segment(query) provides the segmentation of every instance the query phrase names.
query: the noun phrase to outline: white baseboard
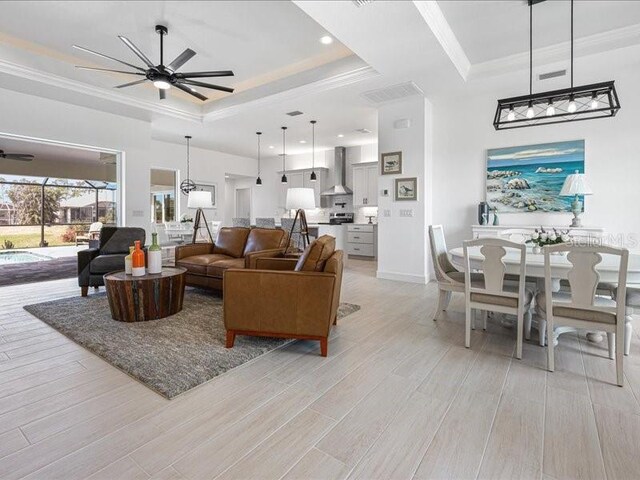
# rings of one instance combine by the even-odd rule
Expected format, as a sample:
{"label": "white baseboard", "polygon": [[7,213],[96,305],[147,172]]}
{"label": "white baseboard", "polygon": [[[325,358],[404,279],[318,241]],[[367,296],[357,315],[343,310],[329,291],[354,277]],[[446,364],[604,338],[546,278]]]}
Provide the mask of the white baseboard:
{"label": "white baseboard", "polygon": [[377,278],[396,281],[414,283],[424,284],[428,283],[429,279],[423,275],[406,274],[402,273],[392,272],[386,272],[378,270],[376,274]]}

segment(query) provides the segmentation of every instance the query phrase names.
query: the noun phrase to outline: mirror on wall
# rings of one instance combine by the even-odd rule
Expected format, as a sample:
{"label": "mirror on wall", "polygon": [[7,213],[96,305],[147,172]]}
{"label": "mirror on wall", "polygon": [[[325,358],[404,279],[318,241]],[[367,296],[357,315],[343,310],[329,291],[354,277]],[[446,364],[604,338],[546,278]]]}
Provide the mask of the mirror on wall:
{"label": "mirror on wall", "polygon": [[152,168],[150,172],[150,180],[151,222],[158,224],[177,221],[177,208],[176,204],[177,192],[176,170],[162,169]]}

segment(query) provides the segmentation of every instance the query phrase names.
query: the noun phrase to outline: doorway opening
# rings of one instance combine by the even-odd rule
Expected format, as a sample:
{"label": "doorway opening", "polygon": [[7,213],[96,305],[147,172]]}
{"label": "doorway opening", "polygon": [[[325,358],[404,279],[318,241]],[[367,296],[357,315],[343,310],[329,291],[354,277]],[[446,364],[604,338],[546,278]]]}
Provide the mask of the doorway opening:
{"label": "doorway opening", "polygon": [[102,226],[121,225],[123,209],[121,179],[123,152],[114,151],[0,133],[0,148],[5,154],[0,166],[0,286],[73,277],[77,274],[77,251],[98,245]]}

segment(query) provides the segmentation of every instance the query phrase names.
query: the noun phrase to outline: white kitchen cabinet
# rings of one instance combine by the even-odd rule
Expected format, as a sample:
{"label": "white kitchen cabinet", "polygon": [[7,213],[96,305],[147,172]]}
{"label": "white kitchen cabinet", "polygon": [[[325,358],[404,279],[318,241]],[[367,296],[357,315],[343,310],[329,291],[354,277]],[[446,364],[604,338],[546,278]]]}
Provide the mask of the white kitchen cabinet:
{"label": "white kitchen cabinet", "polygon": [[356,256],[377,258],[377,226],[373,224],[347,224],[347,254]]}
{"label": "white kitchen cabinet", "polygon": [[368,206],[377,206],[377,194],[378,166],[376,162],[372,164],[360,165],[353,165],[353,202],[355,207]]}
{"label": "white kitchen cabinet", "polygon": [[317,209],[321,207],[321,192],[327,188],[327,183],[328,169],[323,167],[317,167],[315,170],[317,179],[315,183],[310,181],[311,169],[297,170],[287,171],[288,184],[281,184],[282,171],[278,172],[277,181],[279,186],[278,195],[278,207],[282,208],[286,208],[286,193],[289,188],[313,188],[315,193],[315,201]]}

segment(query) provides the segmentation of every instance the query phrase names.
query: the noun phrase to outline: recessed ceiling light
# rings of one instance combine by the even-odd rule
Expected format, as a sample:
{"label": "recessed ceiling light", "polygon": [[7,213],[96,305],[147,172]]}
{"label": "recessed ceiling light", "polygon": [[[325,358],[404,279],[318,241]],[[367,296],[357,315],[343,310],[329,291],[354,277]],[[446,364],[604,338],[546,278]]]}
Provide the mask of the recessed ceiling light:
{"label": "recessed ceiling light", "polygon": [[308,143],[305,141],[307,140],[300,140],[299,143],[304,144]]}
{"label": "recessed ceiling light", "polygon": [[338,134],[337,136],[338,138],[342,138],[345,136],[342,134]]}
{"label": "recessed ceiling light", "polygon": [[274,149],[275,147],[273,145],[269,145],[268,149],[269,148],[270,149]]}
{"label": "recessed ceiling light", "polygon": [[333,42],[333,38],[330,36],[327,35],[320,38],[320,42],[325,45],[328,45],[332,43]]}
{"label": "recessed ceiling light", "polygon": [[226,180],[227,179],[231,177],[229,175],[225,175]]}

